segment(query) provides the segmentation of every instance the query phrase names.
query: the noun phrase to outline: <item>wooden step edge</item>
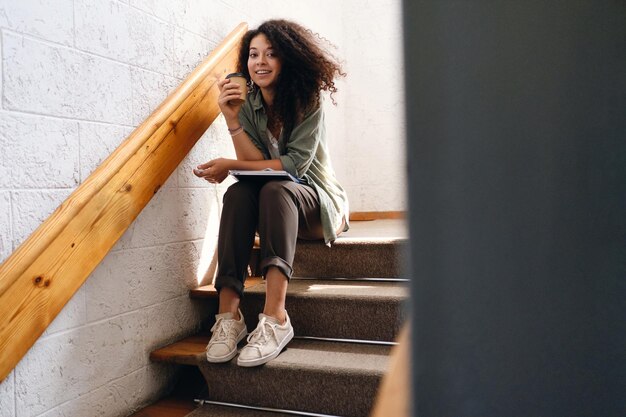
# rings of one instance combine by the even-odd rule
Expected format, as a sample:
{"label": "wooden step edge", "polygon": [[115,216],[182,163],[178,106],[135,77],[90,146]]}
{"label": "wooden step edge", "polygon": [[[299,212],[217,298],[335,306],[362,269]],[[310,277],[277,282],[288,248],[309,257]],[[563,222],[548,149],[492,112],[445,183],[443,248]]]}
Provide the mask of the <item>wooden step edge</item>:
{"label": "wooden step edge", "polygon": [[[379,300],[394,300],[399,299],[404,300],[408,298],[408,287],[411,280],[403,278],[372,278],[354,277],[350,278],[340,277],[292,277],[291,282],[295,285],[303,283],[311,283],[311,285],[325,285],[330,286],[335,285],[339,286],[363,283],[374,287],[378,284],[403,288],[407,288],[407,293],[399,297],[393,296],[376,298]],[[218,293],[212,284],[190,289],[190,297],[196,299],[217,299]],[[246,280],[244,286],[247,291],[246,294],[254,296],[265,292],[263,277],[251,277]],[[288,297],[303,297],[302,293],[293,293],[293,285],[288,288]],[[346,294],[325,294],[327,298],[344,298]],[[357,299],[368,299],[372,297],[367,294],[362,294],[353,296]]]}
{"label": "wooden step edge", "polygon": [[163,399],[138,411],[129,417],[184,417],[195,410],[198,407],[192,398],[184,398],[174,396]]}
{"label": "wooden step edge", "polygon": [[[209,334],[202,333],[197,335],[188,337],[152,352],[149,357],[153,362],[174,363],[184,365],[197,365],[205,360],[205,350],[210,338]],[[355,349],[361,349],[367,345],[379,348],[390,348],[392,344],[386,343],[381,343],[377,341],[353,341],[346,339],[339,339],[308,337],[300,337],[296,336],[293,341],[296,345],[300,345],[304,344],[309,345],[319,343],[331,345],[336,344],[345,346],[350,345],[355,347]]]}
{"label": "wooden step edge", "polygon": [[210,339],[210,335],[206,334],[199,334],[197,335],[188,337],[177,342],[151,352],[150,359],[154,362],[158,362],[173,363],[187,365],[197,365],[205,353],[205,349]]}
{"label": "wooden step edge", "polygon": [[[201,286],[194,289],[190,290],[190,297],[195,298],[217,298],[218,294],[213,284]],[[246,289],[263,283],[263,277],[248,277],[244,284],[244,288]]]}
{"label": "wooden step edge", "polygon": [[406,211],[364,211],[360,212],[350,212],[350,221],[371,221],[376,220],[399,219],[407,219]]}

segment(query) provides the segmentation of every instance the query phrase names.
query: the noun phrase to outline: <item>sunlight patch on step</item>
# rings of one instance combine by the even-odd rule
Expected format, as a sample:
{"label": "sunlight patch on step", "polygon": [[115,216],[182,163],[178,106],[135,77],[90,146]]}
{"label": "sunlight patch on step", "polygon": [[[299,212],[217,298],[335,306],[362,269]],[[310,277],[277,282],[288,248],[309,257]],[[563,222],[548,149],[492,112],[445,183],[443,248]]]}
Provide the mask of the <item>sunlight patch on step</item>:
{"label": "sunlight patch on step", "polygon": [[319,291],[331,289],[335,290],[336,289],[363,289],[374,288],[374,286],[360,285],[332,285],[316,284],[314,285],[310,285],[308,288],[309,291]]}

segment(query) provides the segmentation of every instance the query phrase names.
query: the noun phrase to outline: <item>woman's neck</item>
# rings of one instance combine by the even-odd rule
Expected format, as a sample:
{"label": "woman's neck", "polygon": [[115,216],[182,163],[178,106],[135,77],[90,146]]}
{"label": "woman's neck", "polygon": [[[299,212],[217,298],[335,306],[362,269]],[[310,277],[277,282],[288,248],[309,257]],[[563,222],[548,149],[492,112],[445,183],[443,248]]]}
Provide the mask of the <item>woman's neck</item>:
{"label": "woman's neck", "polygon": [[263,89],[262,87],[261,91],[261,95],[262,93],[263,100],[268,106],[272,106],[273,104],[274,97],[275,93],[274,89]]}

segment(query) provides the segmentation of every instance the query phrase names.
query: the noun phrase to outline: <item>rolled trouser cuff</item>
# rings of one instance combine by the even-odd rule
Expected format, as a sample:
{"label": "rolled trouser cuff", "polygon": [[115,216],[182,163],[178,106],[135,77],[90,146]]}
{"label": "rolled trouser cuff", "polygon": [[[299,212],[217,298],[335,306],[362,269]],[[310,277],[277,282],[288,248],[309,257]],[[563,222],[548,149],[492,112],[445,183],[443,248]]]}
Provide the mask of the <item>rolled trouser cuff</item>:
{"label": "rolled trouser cuff", "polygon": [[240,298],[243,297],[244,286],[243,282],[233,277],[229,276],[218,276],[215,280],[215,288],[219,294],[220,290],[225,287],[231,288],[238,294]]}
{"label": "rolled trouser cuff", "polygon": [[286,276],[289,281],[292,277],[293,271],[292,266],[287,262],[283,259],[277,256],[272,256],[264,259],[263,260],[260,265],[263,277],[265,277],[269,267],[274,266],[280,269],[282,273]]}

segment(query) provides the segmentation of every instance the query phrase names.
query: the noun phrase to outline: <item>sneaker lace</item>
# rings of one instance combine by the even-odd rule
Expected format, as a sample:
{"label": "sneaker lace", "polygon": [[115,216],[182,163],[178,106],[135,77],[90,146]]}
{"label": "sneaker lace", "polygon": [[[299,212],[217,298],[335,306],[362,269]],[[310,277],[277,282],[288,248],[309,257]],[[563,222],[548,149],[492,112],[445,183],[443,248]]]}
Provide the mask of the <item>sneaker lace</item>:
{"label": "sneaker lace", "polygon": [[263,317],[254,331],[250,333],[247,339],[248,345],[246,346],[253,347],[259,349],[266,344],[270,337],[273,337],[278,344],[278,340],[275,329],[276,325],[271,323],[267,322],[265,317]]}
{"label": "sneaker lace", "polygon": [[219,318],[211,329],[213,333],[211,340],[212,343],[216,343],[227,342],[229,337],[231,328],[234,320],[227,320],[223,318]]}

